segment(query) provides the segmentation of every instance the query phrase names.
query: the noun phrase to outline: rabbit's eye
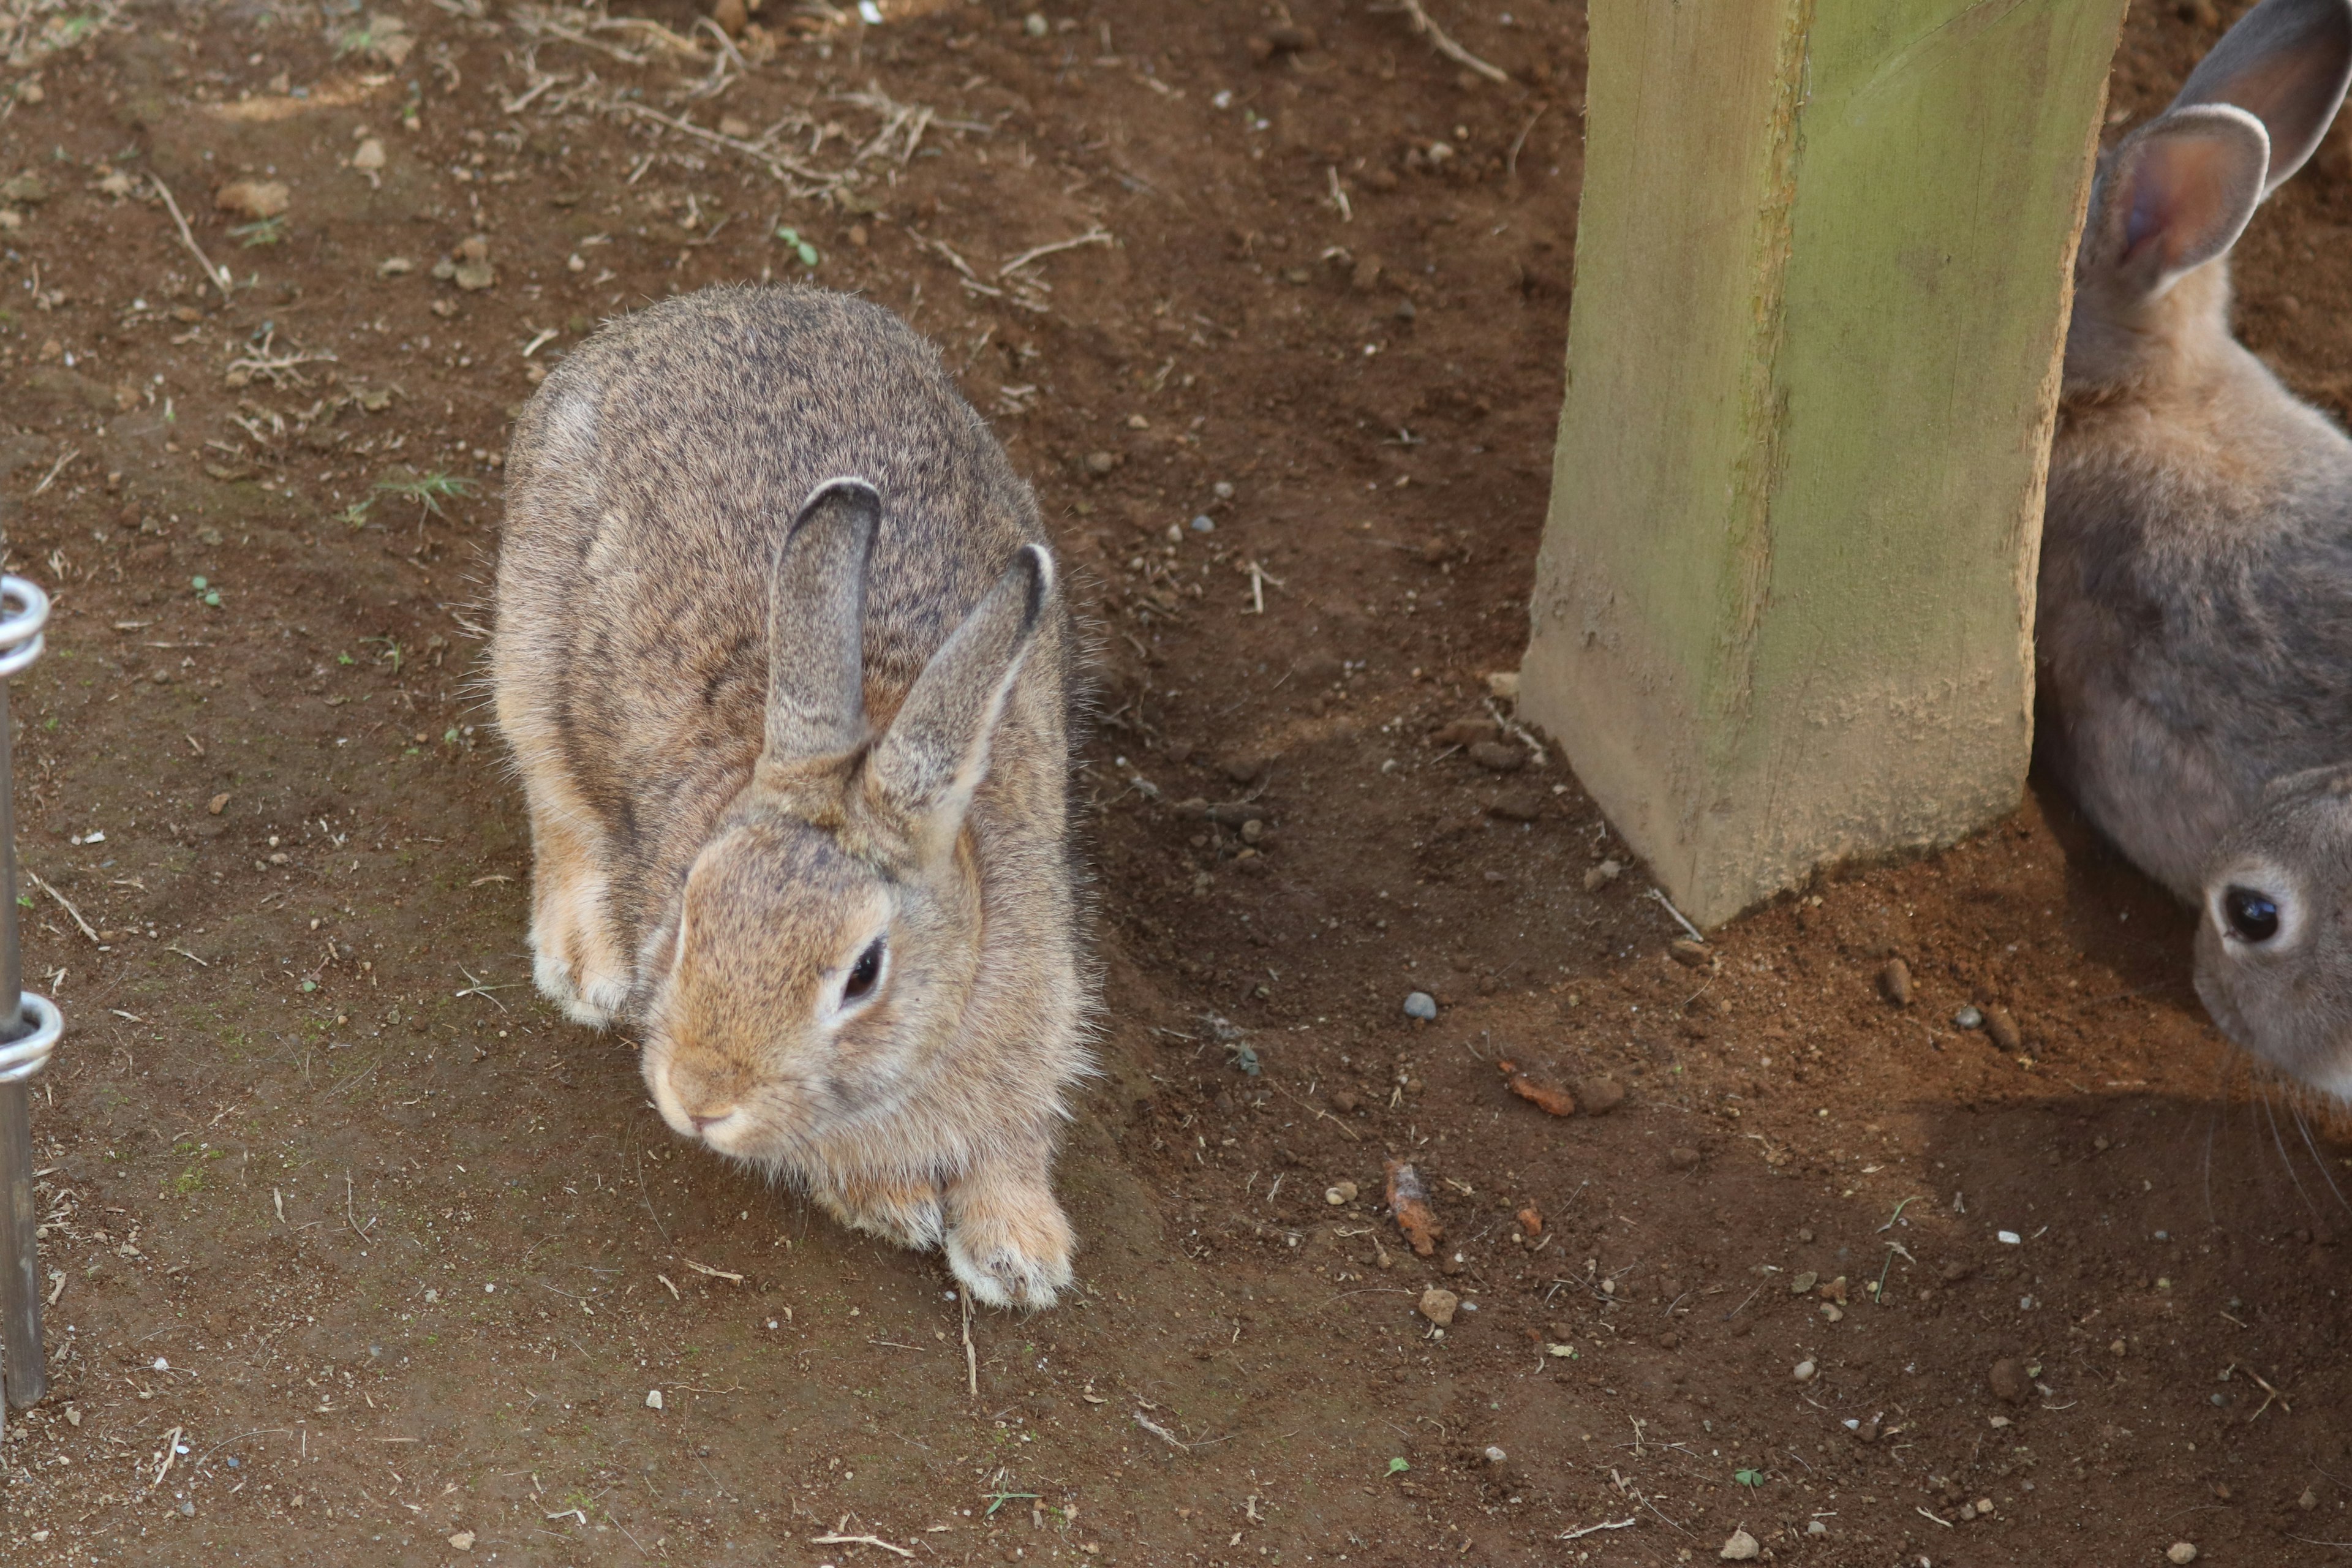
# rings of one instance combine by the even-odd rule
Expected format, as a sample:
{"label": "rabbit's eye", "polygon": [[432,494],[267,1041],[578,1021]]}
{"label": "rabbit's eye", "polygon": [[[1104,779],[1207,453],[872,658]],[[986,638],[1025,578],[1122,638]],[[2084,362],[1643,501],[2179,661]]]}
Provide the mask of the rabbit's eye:
{"label": "rabbit's eye", "polygon": [[865,949],[853,966],[844,985],[843,997],[844,1002],[854,1002],[862,999],[871,994],[880,975],[884,954],[883,939],[877,938]]}
{"label": "rabbit's eye", "polygon": [[2276,902],[2267,895],[2251,889],[2232,887],[2226,889],[2222,901],[2223,913],[2232,931],[2240,938],[2251,943],[2262,943],[2275,936],[2280,927],[2280,917]]}

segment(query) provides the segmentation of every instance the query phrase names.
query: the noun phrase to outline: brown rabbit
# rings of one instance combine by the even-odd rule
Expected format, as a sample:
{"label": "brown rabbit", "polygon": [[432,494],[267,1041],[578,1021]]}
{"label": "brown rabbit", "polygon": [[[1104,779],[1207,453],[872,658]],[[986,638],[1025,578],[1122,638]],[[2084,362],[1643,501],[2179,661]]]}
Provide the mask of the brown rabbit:
{"label": "brown rabbit", "polygon": [[2345,0],[2263,0],[2230,30],[2162,115],[2132,132],[2102,159],[2081,243],[2048,489],[2036,630],[2043,702],[2041,754],[2093,822],[2143,869],[2190,901],[2222,835],[2254,811],[2270,779],[2352,755],[2352,440],[2319,412],[2297,400],[2230,333],[2227,254],[2260,203],[2317,147],[2352,80],[2352,4]]}
{"label": "brown rabbit", "polygon": [[582,1024],[641,1028],[645,1080],[674,1131],[799,1183],[842,1221],[919,1249],[943,1245],[954,1273],[982,1302],[1045,1307],[1069,1280],[1074,1236],[1050,1186],[1066,1086],[1088,1069],[1075,860],[1067,817],[1074,636],[1032,494],[926,343],[882,307],[812,289],[709,289],[610,324],[551,374],[523,411],[513,443],[492,661],[498,715],[525,785],[534,840],[532,943],[539,987]]}

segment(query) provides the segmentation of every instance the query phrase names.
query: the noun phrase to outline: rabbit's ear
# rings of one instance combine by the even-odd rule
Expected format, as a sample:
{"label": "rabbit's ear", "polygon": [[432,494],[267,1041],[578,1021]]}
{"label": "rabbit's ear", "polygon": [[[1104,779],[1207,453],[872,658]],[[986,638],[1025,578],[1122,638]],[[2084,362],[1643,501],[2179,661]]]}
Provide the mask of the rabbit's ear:
{"label": "rabbit's ear", "polygon": [[2194,70],[2171,106],[2176,109],[2210,104],[2227,104],[2251,112],[2262,122],[2271,145],[2263,194],[2267,195],[2294,173],[2317,148],[2352,83],[2352,0],[2263,0],[2236,25]]}
{"label": "rabbit's ear", "polygon": [[2095,227],[2085,239],[2084,277],[2105,274],[2126,293],[2149,299],[2161,294],[2184,274],[2224,254],[2238,238],[2263,195],[2269,143],[2261,121],[2246,110],[2210,103],[2171,110],[2125,140],[2103,177]]}
{"label": "rabbit's ear", "polygon": [[806,500],[779,551],[772,575],[769,627],[770,670],[763,755],[777,763],[849,752],[866,741],[862,698],[862,633],[868,561],[881,516],[878,491],[863,479],[839,478],[820,486]]}
{"label": "rabbit's ear", "polygon": [[921,837],[933,843],[959,828],[973,793],[987,773],[992,738],[1055,584],[1054,561],[1042,545],[1026,544],[926,667],[871,755],[870,769],[881,797]]}

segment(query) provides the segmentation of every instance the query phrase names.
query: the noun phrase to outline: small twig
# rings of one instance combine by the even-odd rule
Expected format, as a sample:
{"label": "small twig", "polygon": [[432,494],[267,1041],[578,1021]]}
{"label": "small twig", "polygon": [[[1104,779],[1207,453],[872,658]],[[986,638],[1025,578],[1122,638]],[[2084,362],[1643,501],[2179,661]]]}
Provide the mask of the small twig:
{"label": "small twig", "polygon": [[52,485],[67,466],[80,455],[79,448],[71,448],[60,457],[29,494],[28,499],[41,495]]}
{"label": "small twig", "polygon": [[163,1459],[149,1485],[151,1489],[159,1486],[174,1464],[177,1455],[178,1447],[183,1435],[184,1428],[175,1425],[163,1438]]}
{"label": "small twig", "polygon": [[1547,102],[1538,106],[1535,112],[1524,124],[1514,140],[1508,151],[1506,168],[1507,177],[1515,177],[1517,158],[1529,134],[1535,126],[1552,106]]}
{"label": "small twig", "polygon": [[1637,1523],[1637,1517],[1630,1517],[1622,1521],[1604,1521],[1565,1532],[1555,1538],[1561,1541],[1571,1541],[1598,1531],[1621,1530],[1632,1527]]}
{"label": "small twig", "polygon": [[1689,936],[1692,941],[1704,942],[1705,939],[1700,931],[1674,904],[1661,889],[1653,887],[1646,896],[1659,902]]}
{"label": "small twig", "polygon": [[959,1291],[961,1307],[961,1340],[967,1362],[968,1387],[970,1396],[976,1401],[978,1395],[976,1350],[971,1333],[971,1295],[968,1288]]}
{"label": "small twig", "polygon": [[83,934],[95,943],[99,942],[98,932],[66,897],[37,872],[26,867],[24,871],[27,879],[37,887],[47,892],[68,915]]}
{"label": "small twig", "polygon": [[1507,73],[1471,53],[1444,32],[1428,15],[1420,0],[1402,0],[1402,8],[1412,22],[1415,31],[1428,37],[1435,48],[1442,54],[1492,81],[1507,84],[1511,79]]}
{"label": "small twig", "polygon": [[1166,1428],[1152,1421],[1139,1409],[1133,1413],[1133,1418],[1139,1426],[1181,1450],[1188,1448],[1188,1445]]}
{"label": "small twig", "polygon": [[834,1531],[810,1538],[814,1544],[855,1544],[877,1546],[903,1557],[911,1558],[916,1554],[910,1550],[895,1544],[872,1534],[848,1534],[841,1532],[841,1523],[837,1523]]}
{"label": "small twig", "polygon": [[1343,223],[1352,223],[1352,206],[1341,184],[1335,165],[1326,165],[1329,203],[1340,213]]}
{"label": "small twig", "polygon": [[744,1275],[720,1269],[682,1257],[678,1259],[691,1269],[705,1276],[720,1279],[740,1286],[744,1281]]}
{"label": "small twig", "polygon": [[163,202],[177,228],[178,236],[184,246],[198,262],[205,277],[217,289],[225,302],[230,299],[230,274],[226,268],[215,268],[197,245],[189,225],[173,195],[160,176],[151,174],[151,181]]}
{"label": "small twig", "polygon": [[1098,226],[1080,236],[1035,247],[1020,254],[999,268],[996,276],[1003,278],[1034,261],[1052,254],[1081,247],[1098,245],[1108,247],[1115,244],[1114,237],[1108,231]]}

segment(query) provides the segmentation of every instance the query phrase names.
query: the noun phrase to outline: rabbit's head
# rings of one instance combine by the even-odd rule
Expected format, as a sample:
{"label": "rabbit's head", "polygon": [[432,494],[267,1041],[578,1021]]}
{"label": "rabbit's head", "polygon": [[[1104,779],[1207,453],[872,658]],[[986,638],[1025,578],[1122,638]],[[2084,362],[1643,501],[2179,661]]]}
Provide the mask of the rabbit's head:
{"label": "rabbit's head", "polygon": [[2352,0],[2263,0],[2230,31],[2196,69],[2164,113],[2130,132],[2100,158],[2076,261],[2074,301],[2066,342],[2063,383],[2069,397],[2093,397],[2188,370],[2228,341],[2228,286],[2224,258],[2262,200],[2298,169],[2319,145],[2352,80]]}
{"label": "rabbit's head", "polygon": [[806,502],[778,554],[770,589],[770,680],[763,748],[753,777],[688,869],[676,916],[648,936],[646,971],[656,975],[642,1067],[658,1109],[673,1129],[728,1154],[771,1163],[898,1108],[932,1052],[953,1039],[981,959],[982,893],[963,818],[989,765],[991,744],[1055,582],[1049,555],[1025,545],[943,644],[876,733],[864,709],[862,626],[867,563],[881,512],[878,494],[861,479],[835,479]]}
{"label": "rabbit's head", "polygon": [[2270,785],[2262,807],[2219,845],[2205,875],[2196,949],[2196,989],[2211,1016],[2231,1039],[2276,1068],[2340,1100],[2352,1103],[2352,770],[2330,766],[2287,776]]}

